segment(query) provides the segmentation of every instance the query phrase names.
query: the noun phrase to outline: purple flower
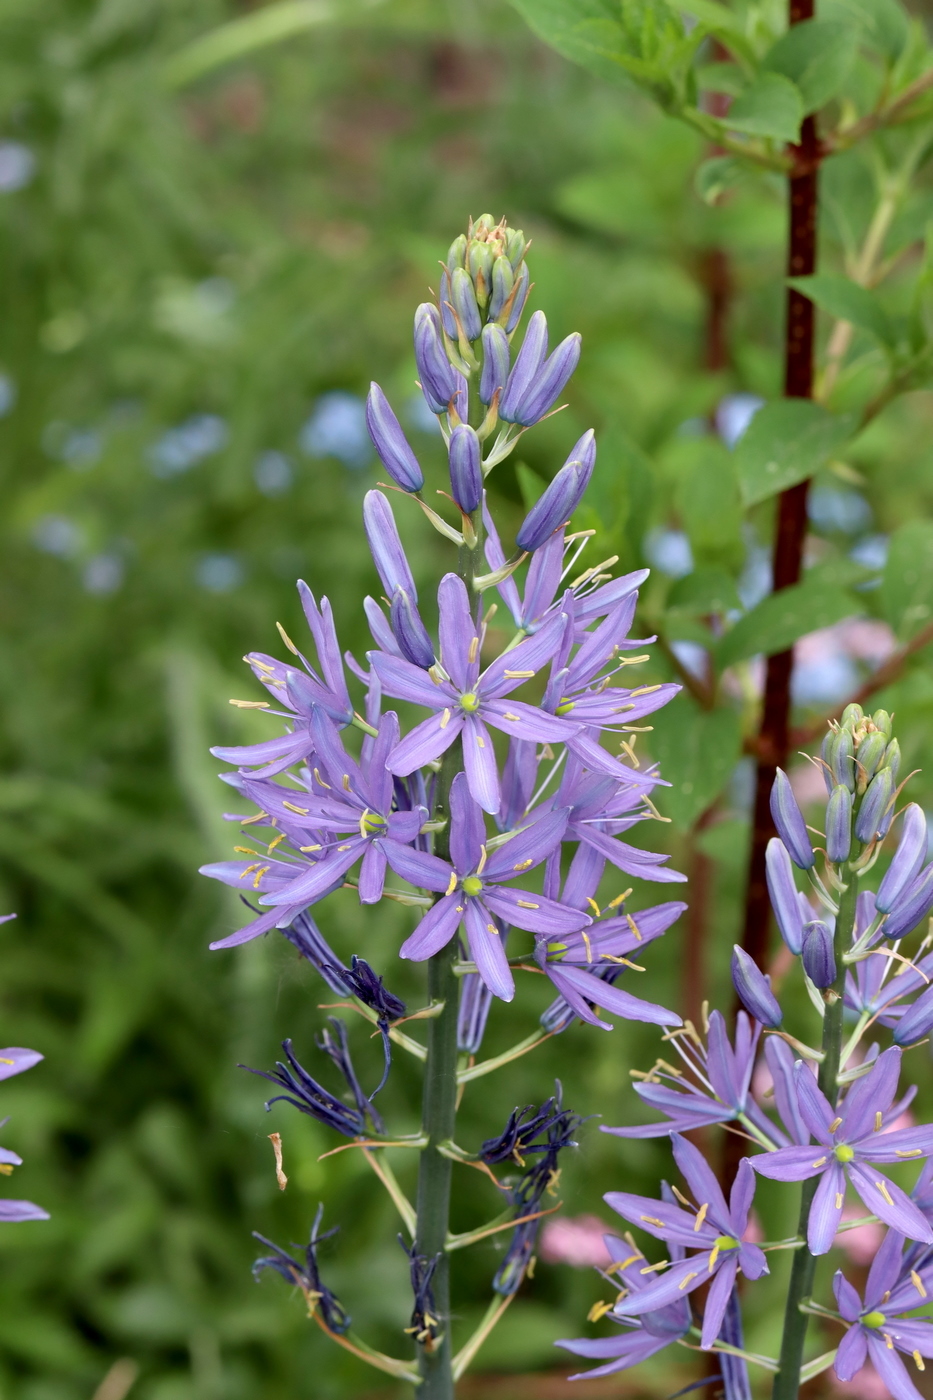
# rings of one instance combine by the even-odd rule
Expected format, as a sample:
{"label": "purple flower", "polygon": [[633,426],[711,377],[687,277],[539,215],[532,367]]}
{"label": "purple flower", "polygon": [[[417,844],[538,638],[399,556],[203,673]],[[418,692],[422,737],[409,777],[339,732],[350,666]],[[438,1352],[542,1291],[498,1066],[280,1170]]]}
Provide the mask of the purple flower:
{"label": "purple flower", "polygon": [[444,346],[440,315],[436,307],[426,302],[417,308],[414,321],[414,351],[422,392],[432,412],[436,414],[445,413],[458,388],[457,376],[447,356]]}
{"label": "purple flower", "polygon": [[847,786],[840,784],[834,787],[827,804],[825,820],[826,830],[826,857],[832,862],[840,863],[848,859],[851,846],[852,806],[852,795]]}
{"label": "purple flower", "polygon": [[909,1009],[903,1002],[906,997],[930,985],[926,979],[933,977],[933,954],[928,954],[916,965],[916,969],[899,964],[883,953],[877,952],[859,960],[847,973],[845,996],[847,1007],[859,1013],[866,1012],[888,1027],[896,1026]]}
{"label": "purple flower", "polygon": [[539,421],[551,407],[575,370],[580,358],[581,338],[577,332],[569,336],[546,358],[548,341],[547,324],[543,312],[536,312],[529,323],[523,344],[508,379],[500,405],[499,414],[503,421],[529,426]]}
{"label": "purple flower", "polygon": [[531,552],[541,547],[558,528],[569,520],[580,503],[591,478],[596,458],[595,436],[592,430],[588,430],[573,447],[566,461],[529,512],[516,536],[516,543],[520,549]]}
{"label": "purple flower", "polygon": [[808,1246],[812,1254],[825,1254],[832,1245],[842,1213],[847,1181],[851,1183],[869,1211],[895,1230],[924,1243],[933,1243],[933,1230],[909,1197],[878,1170],[876,1163],[898,1163],[928,1156],[933,1150],[933,1124],[887,1132],[900,1069],[901,1050],[894,1046],[882,1053],[869,1073],[855,1082],[836,1109],[832,1107],[809,1071],[798,1061],[794,1082],[801,1117],[819,1146],[788,1146],[752,1159],[755,1170],[769,1178],[787,1182],[822,1176],[811,1207],[808,1228]]}
{"label": "purple flower", "polygon": [[802,962],[806,973],[815,987],[824,991],[832,986],[836,978],[836,966],[833,933],[824,922],[816,920],[807,925],[802,946]]}
{"label": "purple flower", "polygon": [[883,928],[884,935],[889,939],[898,940],[914,929],[921,919],[925,918],[933,906],[933,861],[921,871],[921,872],[902,892],[892,910],[887,916]]}
{"label": "purple flower", "polygon": [[548,1030],[565,1029],[574,1017],[609,1030],[613,1027],[596,1016],[594,1006],[626,1019],[666,1026],[680,1026],[681,1018],[674,1012],[635,996],[613,985],[632,954],[640,955],[645,945],[664,934],[686,908],[686,904],[671,902],[640,911],[634,916],[623,912],[607,919],[601,918],[588,928],[560,939],[540,940],[536,948],[536,961],[553,983],[560,996],[542,1016],[542,1022]]}
{"label": "purple flower", "polygon": [[504,699],[549,660],[562,625],[561,618],[498,658],[480,675],[480,635],[471,613],[465,584],[454,574],[444,576],[438,589],[441,662],[447,677],[439,680],[407,662],[381,652],[369,653],[371,662],[387,694],[435,710],[434,715],[411,731],[388,755],[389,771],[404,776],[441,756],[458,737],[462,737],[465,770],[472,795],[487,812],[495,815],[501,804],[500,779],[487,723],[517,738],[558,743],[573,735],[577,726],[547,714],[531,704]]}
{"label": "purple flower", "polygon": [[480,443],[475,430],[465,423],[453,428],[449,444],[449,465],[452,497],[462,512],[470,514],[478,508],[483,496],[483,480]]}
{"label": "purple flower", "polygon": [[[601,1338],[583,1338],[571,1340],[560,1340],[554,1343],[576,1355],[604,1363],[570,1379],[593,1379],[618,1372],[639,1364],[688,1334],[692,1323],[690,1303],[683,1295],[665,1306],[633,1317],[620,1317],[613,1307],[606,1316],[626,1329],[623,1333]],[[654,1281],[655,1273],[641,1252],[629,1241],[608,1234],[603,1238],[613,1261],[613,1275],[628,1294],[636,1296]],[[675,1244],[670,1249],[675,1260],[684,1256],[683,1248]]]}
{"label": "purple flower", "polygon": [[469,793],[465,774],[456,775],[450,793],[450,861],[394,843],[387,843],[387,856],[394,871],[410,883],[441,895],[400,949],[400,956],[418,961],[429,958],[454,937],[461,924],[465,926],[470,953],[480,975],[495,995],[509,1002],[514,994],[514,983],[502,943],[500,920],[513,926],[550,937],[569,935],[592,922],[589,916],[536,893],[504,885],[543,861],[560,841],[566,826],[566,813],[554,810],[531,822],[488,855],[481,809]]}
{"label": "purple flower", "polygon": [[770,809],[777,831],[795,864],[802,869],[810,869],[816,862],[804,820],[793,794],[789,780],[783,770],[778,767],[772,788],[770,799]]}
{"label": "purple flower", "polygon": [[756,1182],[748,1158],[741,1161],[727,1205],[717,1179],[698,1149],[679,1133],[671,1133],[673,1154],[684,1180],[698,1202],[694,1215],[678,1205],[624,1192],[609,1192],[603,1199],[624,1218],[661,1240],[689,1249],[701,1250],[673,1263],[644,1288],[623,1298],[614,1306],[617,1316],[637,1316],[677,1302],[681,1297],[706,1283],[710,1284],[703,1315],[701,1347],[709,1350],[717,1339],[739,1271],[752,1281],[769,1272],[765,1256],[759,1246],[743,1241]]}
{"label": "purple flower", "polygon": [[[8,1079],[31,1068],[44,1058],[41,1053],[22,1047],[7,1047],[0,1050],[0,1080]],[[29,1201],[16,1199],[0,1198],[0,1223],[13,1223],[32,1220],[46,1220],[50,1218],[49,1212]],[[0,1164],[8,1175],[11,1169],[22,1164],[22,1158],[10,1149],[0,1148]],[[5,922],[16,915],[6,915],[0,921]]]}
{"label": "purple flower", "polygon": [[892,861],[881,882],[875,902],[878,910],[883,913],[890,913],[919,873],[926,858],[928,843],[928,832],[925,814],[919,804],[911,803],[904,810],[900,841]]}
{"label": "purple flower", "polygon": [[[253,859],[218,862],[201,867],[201,873],[239,889],[249,888],[260,893],[260,903],[271,907],[271,912],[210,946],[215,949],[236,946],[278,925],[287,926],[302,911],[342,885],[346,872],[362,857],[358,894],[362,903],[375,903],[382,897],[388,853],[395,844],[414,841],[427,817],[427,809],[393,810],[393,783],[385,759],[398,740],[398,719],[392,711],[383,716],[366,762],[359,764],[346,753],[335,726],[321,710],[315,710],[311,725],[315,753],[321,766],[315,767],[307,793],[266,780],[244,778],[243,789],[277,825],[276,856],[252,851]],[[288,844],[284,849],[279,844],[284,836]]]}
{"label": "purple flower", "polygon": [[680,1055],[695,1083],[682,1074],[673,1074],[661,1062],[635,1086],[636,1093],[653,1108],[667,1115],[667,1121],[636,1126],[602,1127],[602,1131],[625,1138],[645,1138],[665,1136],[672,1131],[684,1132],[707,1125],[742,1119],[753,1125],[760,1138],[778,1143],[786,1142],[786,1137],[755,1103],[749,1090],[762,1026],[741,1012],[736,1016],[735,1048],[729,1042],[725,1020],[717,1010],[710,1014],[706,1046],[691,1025],[668,1036],[668,1042]]}
{"label": "purple flower", "polygon": [[770,978],[765,975],[746,951],[739,945],[734,945],[731,967],[732,982],[737,994],[743,1005],[752,1017],[767,1028],[774,1029],[781,1025],[784,1014],[771,989]]}
{"label": "purple flower", "polygon": [[833,1286],[842,1319],[850,1324],[838,1347],[834,1367],[837,1377],[844,1381],[852,1380],[869,1359],[894,1400],[921,1400],[921,1394],[913,1383],[898,1352],[910,1355],[919,1369],[923,1369],[921,1358],[933,1356],[933,1325],[928,1320],[897,1315],[912,1312],[928,1300],[931,1279],[910,1268],[903,1258],[903,1236],[890,1229],[872,1263],[866,1284],[864,1302],[840,1270],[834,1275]]}
{"label": "purple flower", "polygon": [[339,1227],[335,1227],[322,1235],[318,1233],[324,1206],[320,1205],[311,1230],[309,1244],[303,1248],[304,1262],[298,1263],[284,1250],[255,1231],[252,1236],[273,1251],[272,1255],[260,1258],[251,1267],[255,1278],[265,1269],[271,1269],[278,1273],[287,1281],[301,1288],[311,1309],[319,1308],[324,1325],[333,1333],[341,1335],[347,1332],[351,1324],[351,1318],[335,1296],[322,1282],[317,1259],[317,1250],[321,1243],[334,1235]]}
{"label": "purple flower", "polygon": [[411,570],[402,547],[391,506],[383,493],[372,489],[364,496],[363,511],[364,528],[376,568],[388,596],[393,596],[397,588],[403,589],[416,604],[418,596]]}
{"label": "purple flower", "polygon": [[384,466],[397,485],[407,492],[416,492],[421,490],[424,484],[423,472],[385,395],[378,384],[372,382],[366,404],[366,421],[369,435]]}
{"label": "purple flower", "polygon": [[524,395],[530,391],[541,370],[547,355],[548,341],[547,321],[543,312],[537,310],[531,317],[525,332],[522,345],[513,364],[499,408],[499,415],[507,421],[513,421],[505,415],[517,409]]}

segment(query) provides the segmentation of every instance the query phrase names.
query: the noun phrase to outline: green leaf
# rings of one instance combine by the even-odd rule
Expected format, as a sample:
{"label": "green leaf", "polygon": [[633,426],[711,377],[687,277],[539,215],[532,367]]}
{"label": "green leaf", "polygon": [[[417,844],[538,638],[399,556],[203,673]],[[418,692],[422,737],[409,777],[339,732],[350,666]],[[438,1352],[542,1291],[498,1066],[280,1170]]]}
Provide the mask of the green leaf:
{"label": "green leaf", "polygon": [[847,321],[873,335],[885,345],[893,348],[895,341],[894,329],[886,311],[875,294],[840,274],[820,273],[811,276],[788,279],[788,284],[803,293],[819,307],[838,319]]}
{"label": "green leaf", "polygon": [[746,79],[740,67],[735,63],[716,62],[698,66],[696,71],[697,83],[700,90],[737,97],[746,84]]}
{"label": "green leaf", "polygon": [[696,172],[694,183],[697,194],[706,203],[711,205],[716,204],[722,194],[748,181],[755,173],[746,162],[733,156],[715,156],[702,162]]}
{"label": "green leaf", "polygon": [[674,584],[667,598],[667,613],[672,614],[698,616],[721,615],[731,611],[742,609],[734,580],[723,570],[713,568],[697,569]]}
{"label": "green leaf", "polygon": [[801,583],[771,594],[739,620],[723,638],[717,649],[716,659],[721,669],[759,653],[768,656],[789,649],[796,640],[807,634],[833,625],[860,610],[851,594],[844,589],[806,580]]}
{"label": "green leaf", "polygon": [[886,619],[901,638],[907,640],[933,619],[933,521],[918,519],[904,524],[892,534],[880,592],[881,605]]}
{"label": "green leaf", "polygon": [[674,702],[652,716],[653,732],[650,737],[651,754],[660,762],[662,776],[673,785],[669,788],[655,789],[655,796],[664,814],[670,816],[679,828],[689,827],[715,799],[728,781],[741,752],[741,728],[738,714],[730,707],[724,706],[708,711],[703,710],[684,692]]}
{"label": "green leaf", "polygon": [[786,77],[775,73],[762,73],[734,100],[724,121],[730,129],[753,135],[793,142],[798,141],[804,110],[803,98],[794,83]]}
{"label": "green leaf", "polygon": [[710,436],[686,441],[683,446],[687,449],[675,495],[678,510],[695,552],[718,551],[740,541],[741,507],[731,454],[718,437]]}
{"label": "green leaf", "polygon": [[852,434],[856,422],[851,415],[835,416],[811,401],[800,399],[780,399],[765,405],[754,417],[747,431],[735,448],[735,464],[744,504],[750,507],[811,476],[833,455]]}
{"label": "green leaf", "polygon": [[763,60],[763,71],[781,75],[793,82],[802,94],[804,114],[816,111],[836,96],[847,78],[855,58],[858,36],[854,25],[820,18],[807,20],[792,26],[772,47]]}
{"label": "green leaf", "polygon": [[836,19],[860,31],[860,39],[892,63],[900,57],[910,36],[910,23],[908,12],[895,0],[821,0],[821,12],[824,19]]}

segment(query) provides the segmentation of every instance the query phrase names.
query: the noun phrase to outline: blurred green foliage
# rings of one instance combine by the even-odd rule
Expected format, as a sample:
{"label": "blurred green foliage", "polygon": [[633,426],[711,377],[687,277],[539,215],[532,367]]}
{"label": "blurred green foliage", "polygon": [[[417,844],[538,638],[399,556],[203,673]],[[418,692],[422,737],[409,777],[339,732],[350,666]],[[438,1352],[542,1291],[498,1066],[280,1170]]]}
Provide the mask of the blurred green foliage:
{"label": "blurred green foliage", "polygon": [[[0,4],[0,440],[3,664],[0,668],[0,909],[20,912],[0,933],[4,1037],[44,1051],[46,1063],[4,1089],[5,1142],[25,1156],[16,1189],[50,1209],[52,1222],[9,1227],[0,1239],[0,1394],[6,1400],[80,1400],[124,1357],[139,1366],[133,1400],[321,1399],[395,1392],[319,1336],[280,1279],[250,1280],[254,1228],[282,1243],[305,1236],[319,1198],[343,1231],[323,1259],[328,1278],[373,1343],[397,1351],[409,1305],[393,1213],[356,1152],[317,1160],[334,1142],[281,1105],[265,1118],[262,1086],[234,1066],[269,1066],[284,1035],[310,1054],[324,988],[281,938],[220,955],[206,949],[237,913],[195,870],[232,844],[209,745],[267,737],[261,719],[226,702],[256,694],[235,661],[248,648],[276,650],[275,619],[300,636],[295,577],[332,597],[344,646],[366,647],[359,599],[376,586],[358,521],[361,495],[378,477],[369,453],[345,448],[370,377],[403,406],[413,393],[410,317],[465,216],[489,209],[532,235],[535,296],[558,336],[581,329],[586,347],[567,410],[529,437],[521,468],[496,472],[500,509],[517,525],[530,479],[548,477],[586,426],[601,431],[597,480],[577,523],[597,530],[594,556],[659,565],[644,593],[644,628],[660,633],[647,681],[714,664],[731,667],[715,708],[682,696],[648,739],[674,785],[662,803],[675,864],[714,863],[707,992],[723,1000],[743,877],[748,761],[739,759],[755,708],[753,664],[767,622],[775,645],[851,614],[887,621],[906,644],[931,618],[933,468],[928,391],[897,398],[854,441],[812,421],[797,436],[819,444],[819,500],[796,618],[741,615],[758,598],[774,499],[732,453],[709,430],[723,396],[778,393],[784,216],[778,175],[705,167],[707,138],[555,56],[497,1],[394,0],[341,14],[310,1],[283,42],[190,48],[229,20],[260,17],[218,0],[3,0]],[[627,1069],[652,1062],[656,1033],[628,1025],[608,1036],[577,1027],[464,1099],[463,1141],[489,1136],[514,1104],[543,1098],[559,1073],[568,1104],[613,1123],[637,1111]],[[921,141],[913,180],[885,235],[891,287],[857,307],[832,280],[811,291],[821,307],[856,321],[854,348],[836,384],[831,430],[884,384],[886,326],[927,325],[929,190]],[[541,1265],[480,1364],[515,1371],[554,1365],[553,1337],[577,1334],[599,1282],[565,1265]],[[591,1120],[562,1176],[566,1210],[577,1215],[620,1180],[653,1191],[664,1149],[602,1137]],[[838,273],[871,220],[877,168],[863,151],[839,155],[824,170],[826,270]],[[363,921],[349,893],[329,900],[321,922],[340,953],[363,952],[417,1006],[421,974],[392,960],[406,926],[403,910]],[[897,711],[907,766],[927,765],[914,794],[930,807],[933,686],[923,652],[878,701]],[[464,1330],[484,1306],[498,1246],[463,1253],[457,1304]],[[547,996],[537,982],[491,1019],[492,1053],[531,1031]],[[673,1006],[681,997],[677,929],[638,989]],[[401,517],[422,580],[446,567],[446,547],[416,519]],[[476,1226],[495,1205],[477,1173],[458,1183],[455,1229]],[[399,1063],[385,1093],[400,1129],[417,1122],[418,1079]],[[725,259],[729,355],[709,362],[710,306]],[[278,1195],[267,1132],[282,1131],[290,1188]],[[756,1346],[769,1350],[774,1293],[762,1286]],[[410,417],[413,442],[437,473],[437,443]],[[327,450],[326,424],[343,412],[345,458]],[[360,1057],[375,1074],[380,1051],[356,1031]],[[827,692],[801,705],[803,723],[832,703]],[[917,131],[889,138],[891,161]]]}

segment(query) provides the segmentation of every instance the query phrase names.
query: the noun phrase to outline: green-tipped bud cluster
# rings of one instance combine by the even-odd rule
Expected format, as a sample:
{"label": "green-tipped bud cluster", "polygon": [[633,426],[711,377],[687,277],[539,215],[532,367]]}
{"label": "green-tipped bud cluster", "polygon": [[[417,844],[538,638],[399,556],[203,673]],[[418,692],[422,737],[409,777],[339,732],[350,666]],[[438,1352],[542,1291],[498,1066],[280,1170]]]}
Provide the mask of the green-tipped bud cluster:
{"label": "green-tipped bud cluster", "polygon": [[[838,724],[834,725],[824,739],[821,751],[826,785],[831,797],[834,817],[840,819],[833,826],[834,836],[838,825],[841,833],[842,806],[840,788],[844,787],[855,797],[857,806],[854,823],[854,834],[865,845],[884,837],[891,823],[900,757],[899,744],[893,737],[892,719],[888,711],[880,710],[868,716],[859,704],[850,704],[845,708]],[[839,860],[842,843],[841,839],[832,843],[836,852],[829,859]]]}
{"label": "green-tipped bud cluster", "polygon": [[448,252],[442,284],[442,297],[451,303],[446,312],[455,326],[446,326],[452,340],[472,343],[479,339],[483,324],[498,324],[510,333],[516,328],[528,290],[528,274],[524,259],[527,244],[523,231],[510,228],[504,219],[497,223],[490,214],[485,214],[469,224],[468,233],[457,236]]}

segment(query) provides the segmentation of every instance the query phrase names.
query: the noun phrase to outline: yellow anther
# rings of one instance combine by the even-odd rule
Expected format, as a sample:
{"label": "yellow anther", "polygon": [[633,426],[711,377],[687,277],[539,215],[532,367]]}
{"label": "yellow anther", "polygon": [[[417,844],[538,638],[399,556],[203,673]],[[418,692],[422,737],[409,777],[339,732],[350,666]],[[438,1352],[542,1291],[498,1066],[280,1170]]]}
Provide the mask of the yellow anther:
{"label": "yellow anther", "polygon": [[601,1300],[592,1306],[587,1316],[588,1321],[594,1323],[598,1321],[612,1309],[613,1304]]}
{"label": "yellow anther", "polygon": [[541,908],[539,904],[527,901],[517,900],[516,903],[518,907],[533,910]]}
{"label": "yellow anther", "polygon": [[656,1217],[653,1217],[645,1215],[640,1216],[641,1221],[654,1225],[660,1228],[664,1228],[664,1222]]}
{"label": "yellow anther", "polygon": [[258,891],[262,878],[268,871],[271,867],[268,865],[260,867],[256,872],[253,882],[253,888]]}
{"label": "yellow anther", "polygon": [[479,649],[479,637],[474,635],[470,642],[468,653],[468,662],[471,664],[477,660]]}
{"label": "yellow anther", "polygon": [[230,699],[229,704],[239,708],[252,708],[256,709],[269,707],[270,702],[266,701],[251,701],[234,699]]}
{"label": "yellow anther", "polygon": [[879,1190],[887,1203],[893,1207],[894,1203],[891,1197],[886,1184],[884,1181],[875,1181],[875,1185]]}
{"label": "yellow anther", "polygon": [[442,714],[439,727],[445,729],[450,720],[451,716],[451,712],[449,708],[445,708]]}
{"label": "yellow anther", "polygon": [[660,684],[657,684],[649,686],[641,687],[630,692],[629,693],[632,698],[643,696],[649,694],[654,693],[661,688]]}
{"label": "yellow anther", "polygon": [[512,867],[515,872],[526,870],[533,865],[533,858],[529,858],[525,860],[517,863]]}
{"label": "yellow anther", "polygon": [[678,1286],[678,1291],[683,1291],[691,1281],[699,1275],[695,1272],[688,1273]]}
{"label": "yellow anther", "polygon": [[296,655],[300,654],[298,649],[288,636],[281,623],[276,622],[276,626],[283,641],[290,651]]}
{"label": "yellow anther", "polygon": [[522,716],[509,712],[504,712],[503,717],[510,721],[517,723],[521,721]]}
{"label": "yellow anther", "polygon": [[342,775],[342,784],[345,791],[350,792],[351,790],[350,779],[350,775],[346,773]]}
{"label": "yellow anther", "polygon": [[510,670],[506,669],[504,672],[504,677],[510,679],[524,679],[533,677],[535,674],[535,670]]}
{"label": "yellow anther", "polygon": [[655,1272],[667,1267],[670,1262],[667,1260],[663,1260],[639,1270],[639,1274],[646,1275]]}
{"label": "yellow anther", "polygon": [[821,1167],[825,1164],[827,1160],[827,1156],[822,1156],[816,1160],[812,1163],[812,1167],[815,1168]]}
{"label": "yellow anther", "polygon": [[251,848],[240,846],[234,846],[234,852],[241,854],[254,856],[258,856],[259,852]]}
{"label": "yellow anther", "polygon": [[264,811],[244,819],[241,823],[241,825],[249,825],[269,820],[269,814]]}
{"label": "yellow anther", "polygon": [[330,786],[322,777],[319,769],[316,766],[313,770],[314,777],[318,784],[328,790],[331,790]]}
{"label": "yellow anther", "polygon": [[590,906],[593,909],[595,917],[599,918],[601,915],[601,911],[599,905],[593,897],[587,897],[586,901]]}
{"label": "yellow anther", "polygon": [[923,1149],[916,1148],[914,1149],[895,1149],[895,1155],[901,1158],[911,1158],[923,1155]]}
{"label": "yellow anther", "polygon": [[287,809],[295,813],[303,816],[309,814],[309,809],[304,808],[283,799],[283,806]]}
{"label": "yellow anther", "polygon": [[257,658],[253,658],[247,655],[242,658],[248,665],[269,674],[274,674],[274,668],[268,664],[262,661]]}
{"label": "yellow anther", "polygon": [[324,848],[319,844],[312,844],[314,845],[303,846],[299,848],[301,853],[311,853],[322,850]]}
{"label": "yellow anther", "polygon": [[275,850],[280,843],[286,839],[286,833],[280,832],[278,836],[275,837],[268,847],[268,852],[270,853]]}
{"label": "yellow anther", "polygon": [[835,1210],[841,1210],[843,1206],[844,1194],[845,1193],[837,1192],[835,1196]]}
{"label": "yellow anther", "polygon": [[499,936],[499,931],[496,925],[491,923],[487,923],[487,931],[495,936]]}
{"label": "yellow anther", "polygon": [[631,887],[617,896],[609,902],[608,908],[615,909],[619,907],[633,892],[633,888]]}
{"label": "yellow anther", "polygon": [[915,1270],[911,1270],[910,1275],[911,1281],[921,1297],[925,1299],[928,1295],[919,1273]]}
{"label": "yellow anther", "polygon": [[592,963],[593,957],[591,941],[588,936],[585,930],[581,930],[581,935],[586,951],[587,963]]}
{"label": "yellow anther", "polygon": [[481,844],[480,850],[481,852],[480,859],[475,872],[477,875],[481,875],[487,862],[488,856],[487,848],[485,844]]}
{"label": "yellow anther", "polygon": [[486,748],[485,741],[482,735],[477,735],[476,738],[478,747],[482,748]]}
{"label": "yellow anther", "polygon": [[634,920],[630,914],[626,914],[626,919],[633,934],[638,941],[642,941],[642,936]]}
{"label": "yellow anther", "polygon": [[880,1132],[883,1124],[883,1115],[880,1110],[875,1112],[874,1125],[874,1132]]}
{"label": "yellow anther", "polygon": [[923,1360],[919,1351],[915,1349],[912,1353],[912,1356],[919,1371],[925,1371],[925,1365]]}
{"label": "yellow anther", "polygon": [[694,1231],[699,1231],[705,1220],[709,1207],[709,1203],[705,1202],[698,1208],[696,1219],[694,1225]]}
{"label": "yellow anther", "polygon": [[457,883],[457,875],[455,871],[452,870],[448,886],[445,892],[445,896],[451,895],[455,890]]}
{"label": "yellow anther", "polygon": [[831,1132],[835,1132],[843,1122],[843,1117],[837,1116],[831,1122],[828,1130]]}

